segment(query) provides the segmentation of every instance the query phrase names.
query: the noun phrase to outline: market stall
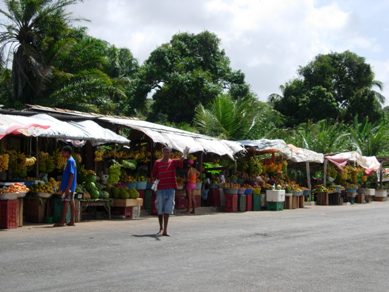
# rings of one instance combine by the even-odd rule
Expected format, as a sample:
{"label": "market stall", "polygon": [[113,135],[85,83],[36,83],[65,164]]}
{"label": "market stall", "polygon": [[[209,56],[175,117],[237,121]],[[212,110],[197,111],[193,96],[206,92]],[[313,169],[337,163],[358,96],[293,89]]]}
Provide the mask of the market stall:
{"label": "market stall", "polygon": [[[272,202],[279,203],[278,199],[272,199],[274,194],[285,194],[285,202],[284,207],[289,209],[303,207],[304,205],[304,198],[310,194],[311,184],[310,163],[315,163],[319,164],[323,163],[324,155],[307,149],[300,148],[279,139],[274,140],[264,139],[258,140],[248,140],[240,141],[240,143],[248,149],[252,154],[252,158],[259,154],[268,154],[272,156],[262,160],[263,168],[263,174],[271,178],[269,181],[274,182],[271,190],[267,185],[267,201]],[[287,172],[286,168],[288,164],[287,161],[297,164],[305,163],[306,179],[306,188],[299,185],[295,180],[291,179],[291,174]],[[279,205],[276,209],[282,209]],[[283,199],[282,195],[279,199]],[[281,190],[274,190],[277,188]],[[275,205],[271,203],[270,206]]]}
{"label": "market stall", "polygon": [[[15,224],[8,224],[14,216],[8,215],[14,213],[15,208],[23,214],[23,208],[27,221],[40,223],[46,220],[49,224],[55,216],[51,216],[50,210],[53,209],[57,214],[62,211],[57,209],[63,205],[59,200],[49,200],[58,189],[58,179],[66,162],[62,159],[58,142],[71,143],[75,146],[80,147],[84,146],[87,142],[93,145],[108,144],[119,144],[130,145],[128,139],[102,127],[93,121],[71,122],[62,122],[44,113],[32,116],[8,115],[0,115],[0,119],[3,131],[1,144],[0,163],[1,184],[5,186],[0,191],[0,204],[5,206],[4,210],[0,208],[0,220],[5,224],[0,224],[0,228],[14,227]],[[92,200],[95,205],[100,203],[104,205],[110,218],[110,199],[102,193],[94,197],[80,197],[78,202],[78,211],[91,206]],[[84,171],[80,149],[74,155],[80,168],[80,172]],[[10,201],[18,199],[18,203],[15,207]],[[91,183],[93,190],[98,188]],[[19,199],[29,193],[23,200]],[[81,186],[85,181],[79,181]],[[23,216],[18,215],[19,221]],[[20,190],[18,192],[12,190]]]}
{"label": "market stall", "polygon": [[[333,155],[329,155],[325,156],[323,186],[319,186],[319,190],[320,195],[324,195],[324,201],[319,202],[324,205],[333,204],[340,204],[344,201],[361,203],[368,202],[375,198],[378,200],[383,200],[386,196],[386,190],[380,190],[376,191],[374,187],[377,185],[377,172],[381,169],[381,165],[375,156],[367,157],[355,151],[349,152],[340,153]],[[332,194],[338,196],[334,203],[331,203],[331,198],[326,198]]]}

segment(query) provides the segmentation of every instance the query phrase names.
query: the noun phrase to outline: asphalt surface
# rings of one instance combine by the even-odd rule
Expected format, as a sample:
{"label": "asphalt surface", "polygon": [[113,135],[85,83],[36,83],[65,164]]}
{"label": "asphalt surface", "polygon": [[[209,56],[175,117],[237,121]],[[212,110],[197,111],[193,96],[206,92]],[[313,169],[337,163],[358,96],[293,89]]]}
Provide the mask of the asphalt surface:
{"label": "asphalt surface", "polygon": [[201,216],[183,216],[171,217],[171,237],[156,238],[157,223],[155,218],[127,221],[104,221],[80,223],[76,227],[52,228],[48,226],[31,226],[0,232],[0,291],[240,291],[389,291],[389,202],[362,205],[324,207],[314,206],[303,209],[274,212],[221,213]]}

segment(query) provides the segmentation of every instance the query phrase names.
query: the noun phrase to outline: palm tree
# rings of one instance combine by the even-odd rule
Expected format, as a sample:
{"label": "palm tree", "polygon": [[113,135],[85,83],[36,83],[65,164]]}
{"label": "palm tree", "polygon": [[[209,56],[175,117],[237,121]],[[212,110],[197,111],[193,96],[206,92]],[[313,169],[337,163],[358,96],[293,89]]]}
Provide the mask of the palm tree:
{"label": "palm tree", "polygon": [[346,126],[341,123],[329,123],[326,119],[315,123],[310,122],[302,124],[293,130],[288,132],[285,138],[286,141],[297,146],[312,150],[321,153],[327,154],[348,151],[352,149],[350,134]]}
{"label": "palm tree", "polygon": [[354,143],[354,147],[362,154],[368,156],[384,155],[389,153],[389,132],[387,128],[386,123],[383,121],[375,125],[366,118],[364,122],[359,123],[356,117],[350,129],[351,136]]}
{"label": "palm tree", "polygon": [[215,99],[211,105],[207,108],[200,104],[196,109],[195,114],[194,123],[201,133],[226,139],[258,139],[264,136],[269,129],[274,127],[274,124],[278,123],[280,119],[279,115],[268,105],[255,99],[253,96],[235,100],[230,95],[220,95]]}
{"label": "palm tree", "polygon": [[45,57],[45,52],[60,40],[70,21],[70,15],[66,10],[67,7],[80,1],[81,0],[3,0],[7,9],[0,9],[0,14],[6,18],[7,22],[0,24],[1,29],[0,34],[0,50],[1,56],[7,63],[12,58],[12,69],[13,97],[15,101],[26,103],[32,103],[38,97],[39,97],[45,88],[45,82],[50,75],[51,71],[50,61]]}

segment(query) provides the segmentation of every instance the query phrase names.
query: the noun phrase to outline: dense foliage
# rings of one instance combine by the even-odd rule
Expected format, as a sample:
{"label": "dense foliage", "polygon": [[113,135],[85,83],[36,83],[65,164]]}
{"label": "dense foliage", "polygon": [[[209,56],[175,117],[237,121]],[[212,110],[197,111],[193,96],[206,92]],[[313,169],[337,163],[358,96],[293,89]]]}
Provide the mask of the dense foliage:
{"label": "dense foliage", "polygon": [[318,121],[322,119],[340,120],[341,121],[352,122],[356,115],[363,121],[366,117],[373,121],[378,121],[382,115],[382,105],[384,101],[384,97],[378,92],[373,89],[376,87],[381,90],[382,84],[374,79],[374,74],[370,65],[366,63],[364,58],[360,57],[350,51],[346,51],[342,53],[332,53],[324,55],[319,55],[309,64],[299,69],[299,77],[287,83],[281,87],[282,91],[282,95],[275,94],[270,96],[270,101],[276,110],[280,111],[286,117],[287,125],[292,126],[307,121],[307,120]]}
{"label": "dense foliage", "polygon": [[238,140],[242,139],[279,138],[298,146],[325,153],[353,150],[359,151],[366,155],[376,155],[389,154],[389,134],[386,126],[389,118],[389,108],[381,109],[385,99],[379,92],[383,85],[375,79],[371,66],[361,57],[349,51],[319,55],[311,62],[298,70],[298,77],[281,86],[282,94],[271,94],[268,103],[261,102],[251,91],[242,72],[231,68],[229,58],[221,47],[219,38],[213,33],[206,31],[197,34],[179,33],[173,36],[170,41],[156,48],[143,64],[139,64],[129,49],[116,47],[105,41],[90,36],[84,28],[75,27],[67,8],[82,0],[3,0],[5,7],[0,13],[7,22],[0,24],[0,103],[7,107],[21,108],[30,103],[87,111],[125,115],[133,115],[156,122],[222,138]]}

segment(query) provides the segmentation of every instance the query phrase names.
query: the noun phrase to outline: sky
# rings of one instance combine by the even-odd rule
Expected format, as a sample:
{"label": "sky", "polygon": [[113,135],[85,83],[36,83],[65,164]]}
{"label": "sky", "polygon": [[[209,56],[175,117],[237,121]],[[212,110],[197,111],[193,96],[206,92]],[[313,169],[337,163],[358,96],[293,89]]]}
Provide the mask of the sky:
{"label": "sky", "polygon": [[150,52],[160,45],[168,42],[175,33],[180,32],[197,33],[206,30],[216,33],[221,40],[221,45],[230,59],[232,67],[243,71],[250,86],[260,99],[266,100],[269,94],[279,91],[279,86],[296,76],[297,68],[311,61],[317,54],[350,50],[365,58],[372,66],[377,79],[384,83],[384,95],[388,97],[386,103],[389,103],[389,40],[387,36],[389,31],[389,0],[363,0],[221,0],[86,0],[72,8],[75,17],[86,18],[90,22],[81,22],[76,25],[87,26],[91,35],[105,40],[119,47],[129,48],[141,63],[149,56]]}

